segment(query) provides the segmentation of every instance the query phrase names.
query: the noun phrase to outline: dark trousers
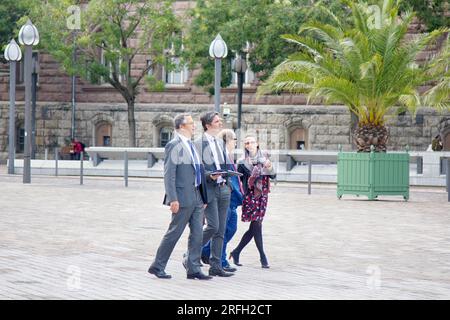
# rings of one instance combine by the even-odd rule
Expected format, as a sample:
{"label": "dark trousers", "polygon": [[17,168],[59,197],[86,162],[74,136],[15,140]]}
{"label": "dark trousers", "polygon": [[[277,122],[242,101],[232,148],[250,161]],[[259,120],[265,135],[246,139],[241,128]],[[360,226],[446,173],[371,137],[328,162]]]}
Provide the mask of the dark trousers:
{"label": "dark trousers", "polygon": [[[229,207],[227,213],[227,218],[226,227],[222,249],[221,261],[222,267],[226,267],[230,265],[227,260],[226,249],[227,245],[237,231],[237,207]],[[210,241],[202,248],[202,256],[210,257],[211,252],[210,247],[211,242]]]}
{"label": "dark trousers", "polygon": [[182,234],[187,224],[189,224],[190,232],[188,240],[187,271],[188,274],[200,272],[200,259],[202,244],[203,207],[203,202],[199,191],[196,190],[195,195],[197,200],[195,205],[191,207],[180,207],[178,213],[172,215],[172,219],[168,229],[161,242],[157,251],[155,259],[151,266],[153,268],[159,270],[164,270],[175,246]]}
{"label": "dark trousers", "polygon": [[267,260],[266,256],[264,252],[263,244],[262,229],[262,221],[261,220],[257,221],[251,221],[249,228],[242,237],[240,242],[237,247],[233,250],[238,256],[247,244],[253,239],[254,239],[256,245],[260,255],[260,260],[263,264],[267,264]]}
{"label": "dark trousers", "polygon": [[216,199],[208,203],[208,204],[205,210],[205,214],[207,225],[203,232],[203,240],[202,244],[203,246],[211,240],[211,252],[210,265],[212,269],[222,269],[221,259],[227,218],[227,212],[229,207],[231,191],[229,185],[224,185],[222,186],[217,186],[215,190],[216,195]]}

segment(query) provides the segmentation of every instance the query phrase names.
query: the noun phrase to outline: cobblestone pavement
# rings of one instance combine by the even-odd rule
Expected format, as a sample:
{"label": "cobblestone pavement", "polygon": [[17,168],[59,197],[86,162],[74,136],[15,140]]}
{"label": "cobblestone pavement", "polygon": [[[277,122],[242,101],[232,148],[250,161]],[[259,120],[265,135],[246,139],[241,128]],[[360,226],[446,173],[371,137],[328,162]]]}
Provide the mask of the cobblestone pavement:
{"label": "cobblestone pavement", "polygon": [[[209,281],[188,280],[181,264],[182,254],[187,246],[188,228],[175,248],[166,270],[173,278],[169,280],[160,280],[146,273],[170,220],[169,208],[162,206],[163,184],[162,179],[130,179],[128,189],[120,178],[85,178],[83,187],[75,177],[32,176],[32,184],[24,185],[21,176],[7,176],[5,166],[0,166],[0,299],[313,299],[450,299],[450,205],[444,188],[412,188],[410,199],[407,203],[400,196],[382,197],[377,201],[367,201],[365,197],[344,196],[342,200],[337,200],[335,185],[313,185],[312,195],[307,195],[306,185],[278,183],[270,195],[268,211],[263,225],[264,243],[271,269],[260,268],[256,247],[252,241],[241,254],[242,265],[232,278],[215,278]],[[238,230],[229,247],[234,247],[249,225],[239,221]]]}

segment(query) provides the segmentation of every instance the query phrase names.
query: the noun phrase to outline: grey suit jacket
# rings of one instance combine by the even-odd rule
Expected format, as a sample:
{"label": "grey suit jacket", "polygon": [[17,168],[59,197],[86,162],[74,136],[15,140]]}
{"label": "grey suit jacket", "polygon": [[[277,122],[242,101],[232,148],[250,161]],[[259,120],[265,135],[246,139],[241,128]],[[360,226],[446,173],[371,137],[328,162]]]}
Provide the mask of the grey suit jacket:
{"label": "grey suit jacket", "polygon": [[[215,200],[215,191],[217,187],[217,182],[209,177],[211,172],[217,171],[216,167],[213,154],[208,141],[204,133],[202,137],[196,140],[195,139],[195,144],[201,155],[202,160],[205,172],[206,188],[207,193],[209,202]],[[220,164],[222,170],[227,170],[226,162],[228,157],[224,156],[225,162]],[[221,148],[225,150],[224,142],[219,138],[217,141]],[[229,186],[228,181],[229,177],[224,177],[224,178]]]}
{"label": "grey suit jacket", "polygon": [[[196,205],[195,200],[195,167],[189,151],[180,138],[177,136],[165,145],[164,172],[165,195],[163,203],[167,205],[174,201],[178,201],[181,207],[190,207]],[[207,204],[207,196],[204,168],[202,164],[200,164],[202,176],[202,182],[200,186],[200,190],[203,202]],[[200,157],[200,152],[196,150],[199,157]]]}

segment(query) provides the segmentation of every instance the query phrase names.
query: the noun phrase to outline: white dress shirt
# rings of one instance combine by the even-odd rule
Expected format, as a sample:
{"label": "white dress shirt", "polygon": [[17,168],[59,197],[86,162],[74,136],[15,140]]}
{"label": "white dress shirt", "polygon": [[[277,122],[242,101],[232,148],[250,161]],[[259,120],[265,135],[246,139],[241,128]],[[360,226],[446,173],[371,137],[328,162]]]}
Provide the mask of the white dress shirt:
{"label": "white dress shirt", "polygon": [[[222,155],[219,156],[216,151],[216,142],[215,144],[216,137],[213,136],[205,132],[205,136],[207,139],[211,150],[213,154],[214,160],[216,167],[217,170],[221,170],[220,161],[221,163],[220,159],[223,159],[223,149],[221,147],[219,143],[217,143],[218,148]],[[221,183],[225,181],[221,175],[217,180],[217,183]]]}
{"label": "white dress shirt", "polygon": [[194,163],[198,164],[200,163],[199,160],[197,153],[195,150],[195,146],[193,146],[195,154],[192,154],[192,151],[190,146],[188,142],[189,140],[193,144],[191,140],[191,139],[188,138],[181,134],[177,133],[181,140],[185,145],[188,150],[189,150],[189,154],[191,155],[191,159],[192,159]]}

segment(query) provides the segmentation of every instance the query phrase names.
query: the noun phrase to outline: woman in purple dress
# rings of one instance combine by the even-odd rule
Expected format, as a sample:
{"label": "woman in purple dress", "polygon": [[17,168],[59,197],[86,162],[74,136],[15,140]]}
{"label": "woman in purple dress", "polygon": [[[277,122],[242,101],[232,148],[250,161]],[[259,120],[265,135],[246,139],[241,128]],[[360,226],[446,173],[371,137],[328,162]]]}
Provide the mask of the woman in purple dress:
{"label": "woman in purple dress", "polygon": [[244,158],[238,162],[238,172],[243,174],[241,177],[244,193],[244,199],[242,205],[242,212],[241,221],[250,223],[249,229],[246,231],[237,247],[230,253],[230,258],[232,258],[235,265],[240,266],[239,260],[240,254],[244,247],[254,238],[258,250],[260,255],[260,260],[262,268],[270,268],[263,248],[262,227],[262,222],[266,211],[268,199],[268,194],[270,191],[270,179],[275,179],[276,175],[274,171],[273,166],[267,155],[261,151],[254,136],[247,136],[244,141]]}

